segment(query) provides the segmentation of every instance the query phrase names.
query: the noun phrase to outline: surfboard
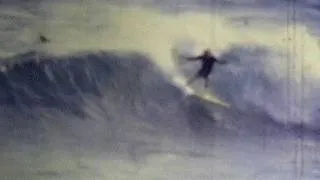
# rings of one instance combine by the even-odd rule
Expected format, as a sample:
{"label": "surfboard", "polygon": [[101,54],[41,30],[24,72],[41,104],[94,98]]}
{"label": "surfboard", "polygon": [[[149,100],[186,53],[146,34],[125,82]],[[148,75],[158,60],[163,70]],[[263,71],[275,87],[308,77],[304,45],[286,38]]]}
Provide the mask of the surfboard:
{"label": "surfboard", "polygon": [[230,108],[231,106],[231,105],[221,100],[215,96],[210,93],[195,93],[194,95],[204,99],[212,103],[217,104],[223,106],[227,108]]}
{"label": "surfboard", "polygon": [[215,104],[217,104],[230,109],[231,105],[219,99],[218,97],[207,91],[208,92],[201,92],[196,90],[192,90],[194,91],[188,94],[191,95],[196,96],[198,97],[205,100]]}
{"label": "surfboard", "polygon": [[173,79],[174,83],[179,86],[179,88],[183,91],[186,96],[194,96],[198,97],[207,101],[230,109],[231,105],[227,103],[222,100],[221,100],[211,92],[208,90],[202,90],[204,91],[198,90],[189,86],[184,82],[182,77],[176,77],[174,78]]}

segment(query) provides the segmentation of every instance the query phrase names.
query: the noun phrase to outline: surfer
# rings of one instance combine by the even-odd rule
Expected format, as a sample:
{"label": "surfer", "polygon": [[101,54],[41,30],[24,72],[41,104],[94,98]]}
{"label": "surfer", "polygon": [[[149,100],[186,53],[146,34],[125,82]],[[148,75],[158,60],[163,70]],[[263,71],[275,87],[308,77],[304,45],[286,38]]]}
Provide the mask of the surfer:
{"label": "surfer", "polygon": [[188,80],[187,85],[191,84],[195,80],[199,78],[203,78],[205,81],[205,88],[207,88],[209,83],[209,76],[212,71],[213,67],[215,63],[221,64],[225,64],[227,62],[218,60],[211,52],[209,49],[206,49],[201,55],[194,57],[186,57],[184,58],[191,61],[195,61],[199,60],[202,61],[202,65],[200,70],[191,78]]}
{"label": "surfer", "polygon": [[50,41],[48,38],[41,34],[39,36],[40,43],[44,44],[45,43],[49,43]]}

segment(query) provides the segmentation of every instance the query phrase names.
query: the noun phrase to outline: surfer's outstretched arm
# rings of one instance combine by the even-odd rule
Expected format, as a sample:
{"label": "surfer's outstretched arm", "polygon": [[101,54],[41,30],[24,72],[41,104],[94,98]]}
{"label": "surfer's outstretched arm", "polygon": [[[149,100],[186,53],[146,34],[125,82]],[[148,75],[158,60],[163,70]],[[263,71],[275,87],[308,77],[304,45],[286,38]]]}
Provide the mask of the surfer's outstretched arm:
{"label": "surfer's outstretched arm", "polygon": [[204,57],[200,56],[195,56],[197,57],[183,57],[187,60],[192,61],[200,60]]}
{"label": "surfer's outstretched arm", "polygon": [[227,61],[223,60],[220,60],[216,59],[216,62],[219,64],[227,64]]}

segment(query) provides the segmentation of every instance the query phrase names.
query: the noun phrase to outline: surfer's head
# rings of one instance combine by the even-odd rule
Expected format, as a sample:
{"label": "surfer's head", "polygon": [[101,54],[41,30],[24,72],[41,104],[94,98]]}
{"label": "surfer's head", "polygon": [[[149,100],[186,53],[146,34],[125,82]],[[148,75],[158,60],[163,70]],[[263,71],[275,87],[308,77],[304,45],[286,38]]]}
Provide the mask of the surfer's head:
{"label": "surfer's head", "polygon": [[211,56],[212,54],[209,48],[208,48],[204,50],[204,55],[207,56]]}

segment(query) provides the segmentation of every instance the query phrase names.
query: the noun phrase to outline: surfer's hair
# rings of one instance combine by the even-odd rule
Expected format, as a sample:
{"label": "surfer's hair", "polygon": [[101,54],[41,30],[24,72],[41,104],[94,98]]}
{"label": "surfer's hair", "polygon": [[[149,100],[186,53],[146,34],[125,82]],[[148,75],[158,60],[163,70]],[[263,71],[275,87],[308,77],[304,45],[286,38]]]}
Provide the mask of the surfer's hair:
{"label": "surfer's hair", "polygon": [[211,50],[208,48],[204,50],[204,54],[209,55],[211,54]]}

